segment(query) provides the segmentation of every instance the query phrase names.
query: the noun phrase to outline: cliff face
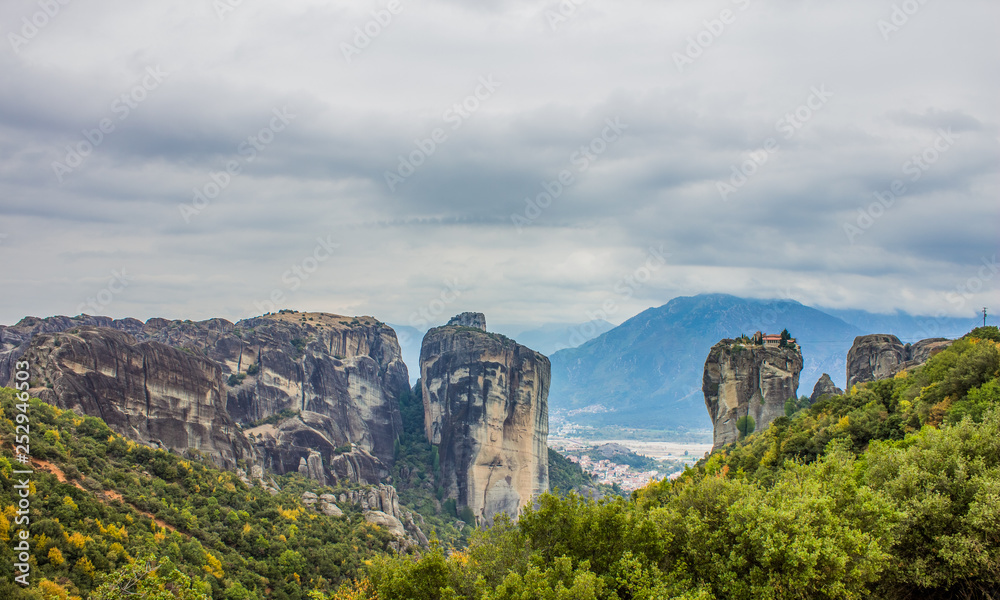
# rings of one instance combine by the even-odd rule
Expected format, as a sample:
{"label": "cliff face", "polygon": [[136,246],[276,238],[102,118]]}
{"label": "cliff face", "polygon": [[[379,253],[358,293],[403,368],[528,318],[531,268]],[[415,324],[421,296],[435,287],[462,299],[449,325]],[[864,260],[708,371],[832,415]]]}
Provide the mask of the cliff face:
{"label": "cliff face", "polygon": [[221,369],[210,360],[155,342],[137,342],[133,336],[120,331],[84,326],[65,332],[37,335],[23,357],[30,363],[31,382],[39,388],[31,390],[44,400],[63,408],[102,418],[114,430],[133,439],[182,451],[196,449],[206,454],[223,468],[234,468],[238,459],[253,459],[253,452],[226,411],[226,391]]}
{"label": "cliff face", "polygon": [[738,440],[737,419],[749,415],[754,419],[756,432],[766,428],[774,419],[784,415],[784,403],[791,398],[797,398],[797,390],[803,362],[800,349],[744,345],[738,344],[735,340],[725,339],[713,346],[705,363],[703,377],[703,390],[706,406],[714,426],[713,449]]}
{"label": "cliff face", "polygon": [[548,489],[547,435],[548,431],[547,397],[550,380],[550,363],[546,357],[507,338],[468,326],[451,325],[430,330],[424,337],[420,360],[426,436],[438,448],[444,487],[448,496],[457,499],[460,506],[469,506],[477,517],[489,523],[500,512],[515,516],[538,495]]}
{"label": "cliff face", "polygon": [[231,323],[218,319],[196,323],[150,320],[143,329],[145,337],[202,353],[220,365],[229,383],[227,409],[236,422],[251,423],[269,419],[277,421],[247,430],[248,437],[260,449],[266,466],[278,474],[298,472],[326,484],[342,479],[376,484],[392,464],[394,443],[402,429],[397,403],[398,395],[408,387],[408,377],[394,330],[369,317],[354,318],[320,313],[286,312]]}
{"label": "cliff face", "polygon": [[75,327],[88,326],[108,328],[126,332],[135,335],[142,331],[143,323],[135,319],[114,320],[107,317],[96,317],[84,315],[72,318],[63,316],[46,318],[26,317],[13,326],[0,326],[0,385],[6,385],[11,379],[14,364],[27,350],[34,336],[43,333],[58,333]]}
{"label": "cliff face", "polygon": [[847,385],[848,389],[857,384],[893,377],[896,373],[923,363],[933,354],[947,347],[952,342],[944,338],[935,338],[922,340],[912,345],[902,343],[896,336],[887,334],[876,334],[856,337],[847,357]]}
{"label": "cliff face", "polygon": [[[224,383],[220,388],[221,408],[229,420],[246,425],[268,419],[273,422],[247,431],[264,465],[278,474],[298,471],[327,484],[340,479],[373,483],[388,475],[393,458],[393,445],[402,428],[397,403],[397,396],[408,387],[408,376],[393,329],[371,318],[287,311],[232,323],[221,318],[198,322],[152,319],[144,323],[133,319],[114,321],[104,317],[25,319],[13,327],[0,328],[0,376],[5,384],[10,378],[10,366],[27,349],[33,337],[49,331],[82,331],[86,323],[132,334],[136,340],[183,350],[184,357],[194,355],[215,366]],[[215,372],[199,374],[181,369],[184,377],[212,379],[198,385],[215,385]],[[83,377],[98,368],[84,363],[75,367]],[[49,401],[69,406],[76,400],[53,398],[50,393]]]}

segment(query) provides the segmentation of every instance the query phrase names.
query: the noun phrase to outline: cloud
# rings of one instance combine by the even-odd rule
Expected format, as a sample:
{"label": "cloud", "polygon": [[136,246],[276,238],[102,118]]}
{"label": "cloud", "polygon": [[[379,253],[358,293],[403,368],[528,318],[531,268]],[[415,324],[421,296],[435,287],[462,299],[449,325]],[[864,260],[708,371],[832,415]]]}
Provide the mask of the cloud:
{"label": "cloud", "polygon": [[[493,323],[581,322],[611,295],[620,307],[613,322],[681,294],[715,291],[759,297],[785,297],[823,306],[963,314],[997,296],[992,278],[960,307],[946,297],[996,251],[998,167],[995,54],[978,51],[992,40],[996,3],[927,4],[887,41],[878,30],[891,4],[758,1],[705,4],[588,0],[566,15],[557,3],[436,1],[403,7],[389,18],[381,1],[341,7],[321,0],[266,4],[242,2],[220,16],[209,1],[191,0],[165,5],[94,0],[67,5],[23,45],[0,52],[0,252],[3,286],[0,321],[13,322],[25,314],[71,313],[113,269],[127,268],[136,278],[106,309],[112,316],[241,317],[256,314],[276,289],[287,307],[364,314],[403,324],[457,278],[463,286],[459,309],[483,310]],[[628,298],[615,297],[614,285],[643,266],[650,248],[663,246],[670,260]],[[337,250],[296,286],[284,275],[310,257],[319,238],[336,240]],[[7,2],[0,18],[16,35],[38,7]],[[53,166],[89,140],[94,147],[61,179]],[[872,203],[898,179],[907,190],[873,216]],[[733,168],[754,171],[724,200],[718,183],[733,183]],[[420,164],[391,190],[386,177],[415,157]],[[618,138],[599,142],[610,118],[628,126]],[[953,132],[956,141],[933,155],[941,129]],[[96,144],[93,132],[106,118],[115,126]],[[852,237],[848,232],[863,213],[872,221]],[[926,152],[935,159],[914,172],[912,160]],[[817,88],[833,93],[820,107],[811,99]],[[277,130],[275,110],[295,116]],[[680,70],[675,55],[698,54]],[[167,74],[152,86],[150,68]],[[719,30],[724,9],[734,17]],[[486,93],[483,78],[499,84]]]}

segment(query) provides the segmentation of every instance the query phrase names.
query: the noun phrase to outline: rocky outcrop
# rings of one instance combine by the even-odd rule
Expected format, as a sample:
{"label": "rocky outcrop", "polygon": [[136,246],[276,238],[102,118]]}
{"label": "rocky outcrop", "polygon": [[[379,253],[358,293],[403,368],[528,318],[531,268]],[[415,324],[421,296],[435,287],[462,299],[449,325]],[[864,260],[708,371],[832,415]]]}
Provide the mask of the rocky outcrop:
{"label": "rocky outcrop", "polygon": [[265,465],[277,474],[300,472],[327,484],[343,479],[374,484],[387,475],[393,460],[394,443],[402,429],[396,397],[410,385],[394,330],[372,318],[284,311],[233,323],[220,318],[198,322],[151,319],[143,323],[134,319],[112,320],[105,317],[55,317],[47,319],[26,318],[13,327],[0,328],[0,377],[9,382],[12,364],[25,351],[34,336],[53,331],[76,331],[87,324],[127,332],[139,342],[156,342],[214,362],[223,378],[222,407],[232,421],[245,425],[263,425],[250,435]]}
{"label": "rocky outcrop", "polygon": [[253,451],[226,411],[226,393],[222,370],[212,360],[155,342],[138,342],[131,334],[111,329],[82,326],[58,333],[36,335],[24,356],[29,365],[34,394],[56,406],[103,419],[114,431],[145,443],[181,451],[195,449],[207,455],[223,468],[234,468],[239,459],[254,461]]}
{"label": "rocky outcrop", "polygon": [[[145,332],[149,338],[201,352],[221,365],[226,374],[231,375],[227,409],[236,421],[244,423],[259,422],[283,413],[301,413],[301,418],[285,427],[278,438],[294,447],[310,448],[321,453],[328,469],[337,449],[349,444],[387,464],[392,464],[394,442],[402,428],[396,401],[400,393],[409,388],[407,373],[393,329],[372,318],[286,311],[232,323],[219,319],[197,323],[178,322],[147,322]],[[272,466],[279,474],[297,470],[300,458],[308,458],[308,452],[303,451],[274,458]]]}
{"label": "rocky outcrop", "polygon": [[843,395],[844,391],[836,386],[829,375],[824,373],[817,382],[810,397],[810,404],[814,403],[824,396],[834,396]]}
{"label": "rocky outcrop", "polygon": [[470,318],[460,315],[451,321],[455,324],[429,330],[423,340],[420,361],[426,437],[439,451],[442,484],[447,496],[456,499],[460,507],[470,506],[476,518],[488,523],[500,512],[515,516],[538,495],[548,489],[547,437],[548,433],[547,397],[550,380],[550,364],[547,357],[498,334],[490,333],[465,323],[485,324],[485,317]]}
{"label": "rocky outcrop", "polygon": [[710,351],[704,367],[703,388],[706,406],[714,426],[714,449],[738,440],[737,420],[748,415],[753,418],[756,432],[764,429],[775,419],[784,415],[784,405],[787,400],[796,398],[800,374],[803,364],[801,352],[797,346],[788,347],[747,345],[730,339],[725,339],[714,345]]}
{"label": "rocky outcrop", "polygon": [[338,505],[344,506],[353,505],[361,510],[367,521],[385,529],[400,540],[399,550],[414,545],[427,546],[428,541],[421,528],[423,521],[422,517],[400,507],[399,500],[395,486],[380,484],[365,489],[345,491],[338,494],[324,494],[318,495],[312,492],[303,493],[303,503],[331,516],[342,516],[343,512]]}
{"label": "rocky outcrop", "polygon": [[108,328],[136,335],[140,333],[144,323],[135,319],[114,320],[108,317],[81,315],[77,317],[58,316],[46,318],[26,317],[13,326],[0,326],[0,385],[4,385],[11,381],[14,364],[27,350],[34,336],[43,333],[56,333],[66,331],[76,327],[87,326]]}
{"label": "rocky outcrop", "polygon": [[873,334],[855,338],[854,343],[848,353],[846,372],[848,389],[857,384],[889,378],[906,369],[922,364],[934,354],[950,345],[951,341],[944,338],[935,338],[922,340],[912,345],[902,343],[895,335],[885,334]]}
{"label": "rocky outcrop", "polygon": [[447,326],[468,327],[486,331],[486,319],[484,313],[464,312],[452,318],[448,321]]}

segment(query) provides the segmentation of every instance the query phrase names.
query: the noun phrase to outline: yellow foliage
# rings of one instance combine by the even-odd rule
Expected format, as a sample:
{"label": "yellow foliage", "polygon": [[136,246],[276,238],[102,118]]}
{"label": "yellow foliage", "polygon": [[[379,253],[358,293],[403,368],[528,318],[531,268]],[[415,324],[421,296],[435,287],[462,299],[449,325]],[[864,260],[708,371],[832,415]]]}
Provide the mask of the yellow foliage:
{"label": "yellow foliage", "polygon": [[124,559],[131,564],[132,558],[128,554],[120,543],[116,542],[110,546],[107,556],[109,560],[115,560]]}
{"label": "yellow foliage", "polygon": [[77,505],[71,497],[67,495],[63,498],[63,503],[69,510],[74,511],[78,509]]}
{"label": "yellow foliage", "polygon": [[81,557],[76,563],[74,567],[75,571],[82,573],[92,578],[94,577],[95,570],[93,565],[90,560],[86,557]]}
{"label": "yellow foliage", "polygon": [[68,534],[64,531],[64,535],[67,543],[71,545],[75,546],[79,549],[83,549],[87,541],[93,541],[89,536],[85,536],[79,532],[73,532],[72,534]]}
{"label": "yellow foliage", "polygon": [[221,581],[224,577],[224,573],[221,561],[212,554],[205,551],[206,563],[202,568],[206,573],[215,577]]}
{"label": "yellow foliage", "polygon": [[52,547],[48,553],[48,559],[51,564],[55,566],[59,566],[63,564],[65,560],[61,552],[58,547]]}
{"label": "yellow foliage", "polygon": [[249,523],[245,524],[244,525],[242,531],[244,535],[249,533],[250,532],[252,528]]}
{"label": "yellow foliage", "polygon": [[300,508],[290,509],[278,508],[278,511],[281,516],[287,520],[295,522],[299,516],[302,512]]}
{"label": "yellow foliage", "polygon": [[836,427],[838,429],[847,429],[850,425],[850,420],[849,415],[844,415],[839,421]]}
{"label": "yellow foliage", "polygon": [[160,530],[155,533],[154,534],[154,539],[158,544],[164,542],[166,536],[165,535],[165,531],[161,528]]}
{"label": "yellow foliage", "polygon": [[[331,596],[331,600],[378,600],[377,592],[368,578],[360,580],[355,580],[344,584]],[[370,560],[365,562],[370,565]]]}
{"label": "yellow foliage", "polygon": [[906,379],[908,376],[908,371],[903,370],[899,372],[894,375],[894,379]]}
{"label": "yellow foliage", "polygon": [[79,600],[80,596],[70,596],[67,590],[61,585],[49,580],[44,579],[39,582],[38,586],[43,598],[46,600]]}
{"label": "yellow foliage", "polygon": [[128,538],[128,533],[124,526],[117,526],[114,524],[110,524],[106,527],[99,521],[97,521],[98,526],[102,534],[113,539],[122,540]]}
{"label": "yellow foliage", "polygon": [[4,514],[0,514],[0,541],[4,542],[8,542],[10,539],[10,522]]}
{"label": "yellow foliage", "polygon": [[456,551],[451,554],[450,559],[454,562],[460,567],[465,568],[469,561],[469,556],[464,552],[460,551]]}

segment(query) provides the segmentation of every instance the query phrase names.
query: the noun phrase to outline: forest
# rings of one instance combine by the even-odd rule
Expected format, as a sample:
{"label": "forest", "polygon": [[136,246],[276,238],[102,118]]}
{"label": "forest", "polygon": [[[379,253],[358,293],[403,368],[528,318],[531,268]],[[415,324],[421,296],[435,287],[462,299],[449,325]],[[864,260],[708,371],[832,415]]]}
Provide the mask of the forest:
{"label": "forest", "polygon": [[[329,517],[303,506],[299,499],[310,483],[299,477],[281,478],[281,492],[275,496],[201,460],[143,446],[112,432],[103,422],[30,400],[33,468],[31,518],[32,587],[23,588],[5,574],[0,580],[0,598],[46,600],[131,598],[201,600],[289,599],[328,600],[584,600],[860,598],[911,599],[996,598],[1000,585],[1000,330],[979,328],[916,368],[795,409],[768,427],[714,453],[673,481],[656,482],[626,498],[610,495],[596,501],[573,494],[545,494],[515,522],[501,518],[490,527],[453,527],[466,516],[452,506],[429,525],[430,548],[401,555],[392,551],[390,536],[348,508],[344,517]],[[0,432],[5,442],[0,458],[0,557],[13,565],[17,495],[12,448],[19,408],[14,390],[2,390]],[[401,439],[395,477],[405,468],[416,484],[401,487],[400,498],[435,513],[434,452],[412,424]],[[568,488],[588,483],[557,458],[556,472]],[[415,424],[419,406],[407,396],[400,406]]]}

